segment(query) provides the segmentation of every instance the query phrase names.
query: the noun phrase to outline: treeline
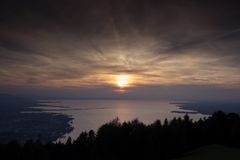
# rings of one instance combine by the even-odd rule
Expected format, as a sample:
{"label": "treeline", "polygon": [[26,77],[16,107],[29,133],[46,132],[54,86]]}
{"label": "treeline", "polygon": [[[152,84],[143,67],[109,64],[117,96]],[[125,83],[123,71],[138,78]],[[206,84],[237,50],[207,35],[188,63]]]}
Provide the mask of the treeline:
{"label": "treeline", "polygon": [[73,141],[69,138],[66,143],[52,143],[42,144],[40,140],[34,142],[30,140],[23,145],[21,145],[15,141],[5,144],[0,145],[0,157],[7,157],[3,159],[28,160],[76,160],[74,159],[103,160],[144,159],[153,160],[157,159],[159,160],[172,159],[180,156],[186,152],[199,147],[211,144],[220,144],[236,148],[240,148],[240,118],[238,114],[226,114],[220,111],[207,118],[194,122],[186,114],[183,119],[180,118],[169,121],[165,120],[163,123],[158,120],[150,125],[146,125],[136,120],[129,122],[120,123],[118,119],[116,119],[106,124],[102,125],[96,133],[92,130],[88,132],[82,132],[78,138]]}

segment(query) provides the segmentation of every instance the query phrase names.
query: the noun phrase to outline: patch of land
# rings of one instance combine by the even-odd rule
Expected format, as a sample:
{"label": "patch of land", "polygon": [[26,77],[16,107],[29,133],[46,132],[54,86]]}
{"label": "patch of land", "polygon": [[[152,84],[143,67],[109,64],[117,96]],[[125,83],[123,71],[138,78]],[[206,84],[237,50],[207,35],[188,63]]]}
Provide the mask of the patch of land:
{"label": "patch of land", "polygon": [[222,111],[226,113],[240,113],[240,102],[210,102],[201,101],[197,102],[181,102],[171,103],[177,105],[181,109],[186,110],[200,112],[198,113],[209,115],[213,114],[213,113],[221,110]]}
{"label": "patch of land", "polygon": [[61,114],[57,114],[42,112],[38,112],[39,110],[33,106],[39,106],[38,101],[30,98],[25,98],[4,94],[0,94],[0,143],[7,143],[13,140],[17,140],[22,143],[29,139],[33,139],[34,140],[39,139],[43,142],[47,142],[54,141],[62,137],[67,133],[71,132],[73,129],[70,123],[72,120],[72,118]]}

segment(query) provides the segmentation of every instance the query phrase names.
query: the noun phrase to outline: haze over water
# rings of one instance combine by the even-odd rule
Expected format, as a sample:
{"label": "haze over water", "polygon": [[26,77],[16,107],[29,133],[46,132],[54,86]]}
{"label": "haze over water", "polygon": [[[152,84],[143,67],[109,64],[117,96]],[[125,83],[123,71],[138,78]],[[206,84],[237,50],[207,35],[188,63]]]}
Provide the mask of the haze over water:
{"label": "haze over water", "polygon": [[91,100],[54,100],[50,101],[42,101],[40,103],[48,106],[39,107],[45,112],[58,113],[63,114],[69,116],[73,118],[71,124],[74,128],[72,132],[64,136],[66,137],[59,140],[64,141],[70,136],[72,139],[76,139],[82,131],[88,131],[92,129],[96,131],[101,125],[114,119],[118,117],[121,122],[137,119],[147,124],[153,123],[155,120],[160,119],[162,123],[166,118],[170,120],[174,118],[183,117],[185,114],[174,112],[171,111],[176,111],[187,112],[191,119],[196,120],[202,117],[207,116],[199,113],[189,113],[190,110],[186,110],[180,109],[177,105],[172,103],[168,101],[152,100]]}

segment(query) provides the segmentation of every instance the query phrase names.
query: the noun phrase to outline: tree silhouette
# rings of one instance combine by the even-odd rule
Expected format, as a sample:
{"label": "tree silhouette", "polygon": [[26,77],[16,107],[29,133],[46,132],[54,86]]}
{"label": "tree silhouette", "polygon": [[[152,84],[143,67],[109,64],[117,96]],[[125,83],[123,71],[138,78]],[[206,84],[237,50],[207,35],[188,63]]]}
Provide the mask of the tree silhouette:
{"label": "tree silhouette", "polygon": [[98,160],[140,159],[147,159],[154,160],[158,159],[165,160],[175,158],[190,150],[210,144],[220,144],[236,148],[240,148],[240,118],[238,114],[231,113],[227,114],[220,111],[213,114],[212,116],[193,122],[187,114],[183,118],[175,118],[170,121],[166,119],[163,124],[158,120],[149,125],[145,125],[145,124],[136,119],[132,121],[120,123],[119,119],[117,118],[101,126],[96,133],[92,130],[88,132],[82,132],[76,140],[72,140],[70,136],[65,144],[60,142],[54,143],[50,142],[43,145],[40,140],[33,141],[33,140],[26,141],[24,145],[20,145],[17,141],[13,141],[7,144],[0,144],[0,156],[8,159],[23,160],[37,159],[38,160],[60,160],[64,159],[73,160],[79,159]]}

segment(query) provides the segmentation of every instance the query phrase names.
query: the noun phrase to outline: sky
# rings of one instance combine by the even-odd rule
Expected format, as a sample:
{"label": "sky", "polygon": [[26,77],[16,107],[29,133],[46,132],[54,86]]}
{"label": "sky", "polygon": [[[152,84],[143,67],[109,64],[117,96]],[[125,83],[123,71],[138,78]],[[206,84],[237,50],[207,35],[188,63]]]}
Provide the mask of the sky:
{"label": "sky", "polygon": [[[64,98],[152,98],[175,99],[221,99],[235,100],[240,99],[240,6],[238,1],[192,0],[58,0],[43,0],[39,1],[27,0],[0,1],[0,90],[5,93],[35,95],[39,97]],[[127,84],[123,87],[118,84],[119,77],[124,76]]]}

